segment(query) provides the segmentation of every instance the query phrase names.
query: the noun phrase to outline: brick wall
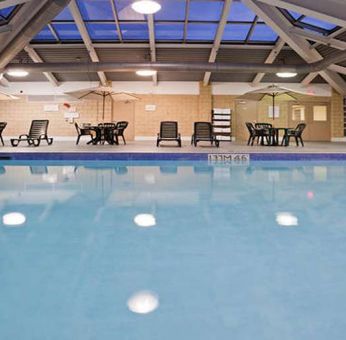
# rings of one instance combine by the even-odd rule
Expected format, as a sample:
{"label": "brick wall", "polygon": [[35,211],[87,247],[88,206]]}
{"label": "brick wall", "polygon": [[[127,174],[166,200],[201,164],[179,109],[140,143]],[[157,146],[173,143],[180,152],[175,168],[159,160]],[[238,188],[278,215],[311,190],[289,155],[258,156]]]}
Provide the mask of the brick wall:
{"label": "brick wall", "polygon": [[343,101],[343,96],[333,90],[332,94],[331,103],[331,134],[333,138],[337,138],[344,137],[344,127],[343,129],[344,122]]}

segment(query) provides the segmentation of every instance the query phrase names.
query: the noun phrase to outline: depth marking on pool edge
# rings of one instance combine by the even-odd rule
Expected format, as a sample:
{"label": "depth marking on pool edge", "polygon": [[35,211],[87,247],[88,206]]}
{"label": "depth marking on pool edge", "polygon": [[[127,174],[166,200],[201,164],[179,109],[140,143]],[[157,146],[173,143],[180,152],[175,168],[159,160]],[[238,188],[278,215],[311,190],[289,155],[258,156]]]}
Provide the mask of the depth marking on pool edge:
{"label": "depth marking on pool edge", "polygon": [[249,164],[250,158],[250,154],[240,153],[214,153],[212,154],[208,154],[208,160],[210,163],[214,163],[239,164],[244,165]]}

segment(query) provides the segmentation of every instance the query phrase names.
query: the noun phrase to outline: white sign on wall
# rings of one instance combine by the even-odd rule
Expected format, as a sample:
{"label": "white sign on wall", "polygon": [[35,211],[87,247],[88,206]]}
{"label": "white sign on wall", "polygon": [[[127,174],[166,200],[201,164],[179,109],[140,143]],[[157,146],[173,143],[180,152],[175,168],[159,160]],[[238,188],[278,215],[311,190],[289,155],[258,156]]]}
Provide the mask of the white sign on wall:
{"label": "white sign on wall", "polygon": [[156,105],[150,104],[152,105],[145,105],[145,111],[156,111]]}
{"label": "white sign on wall", "polygon": [[45,104],[43,109],[45,113],[46,112],[59,112],[59,104]]}
{"label": "white sign on wall", "polygon": [[279,118],[280,114],[280,108],[279,106],[275,106],[274,109],[274,117],[273,116],[273,106],[269,106],[268,109],[268,116],[269,118]]}

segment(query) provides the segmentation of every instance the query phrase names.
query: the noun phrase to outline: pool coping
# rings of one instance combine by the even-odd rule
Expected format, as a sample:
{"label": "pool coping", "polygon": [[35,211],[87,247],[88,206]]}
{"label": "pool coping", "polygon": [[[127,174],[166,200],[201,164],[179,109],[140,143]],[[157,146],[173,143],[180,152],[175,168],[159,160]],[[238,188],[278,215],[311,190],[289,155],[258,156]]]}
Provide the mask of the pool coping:
{"label": "pool coping", "polygon": [[92,161],[150,161],[204,161],[219,162],[242,161],[297,161],[301,160],[305,161],[328,160],[346,160],[346,153],[335,152],[335,153],[310,152],[288,153],[265,153],[257,152],[231,153],[222,153],[218,152],[214,153],[166,153],[144,152],[121,152],[117,153],[111,152],[10,152],[0,152],[0,160],[13,161],[22,160],[26,161],[41,160],[49,160]]}

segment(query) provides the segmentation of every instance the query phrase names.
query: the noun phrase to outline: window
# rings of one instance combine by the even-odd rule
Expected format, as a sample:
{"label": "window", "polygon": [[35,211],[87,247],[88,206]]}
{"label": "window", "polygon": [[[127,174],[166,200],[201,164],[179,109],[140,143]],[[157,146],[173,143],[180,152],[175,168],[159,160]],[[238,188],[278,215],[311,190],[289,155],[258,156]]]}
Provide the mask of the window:
{"label": "window", "polygon": [[313,106],[313,120],[316,121],[327,121],[327,106]]}
{"label": "window", "polygon": [[304,121],[305,119],[305,106],[299,105],[293,105],[292,108],[292,121]]}

